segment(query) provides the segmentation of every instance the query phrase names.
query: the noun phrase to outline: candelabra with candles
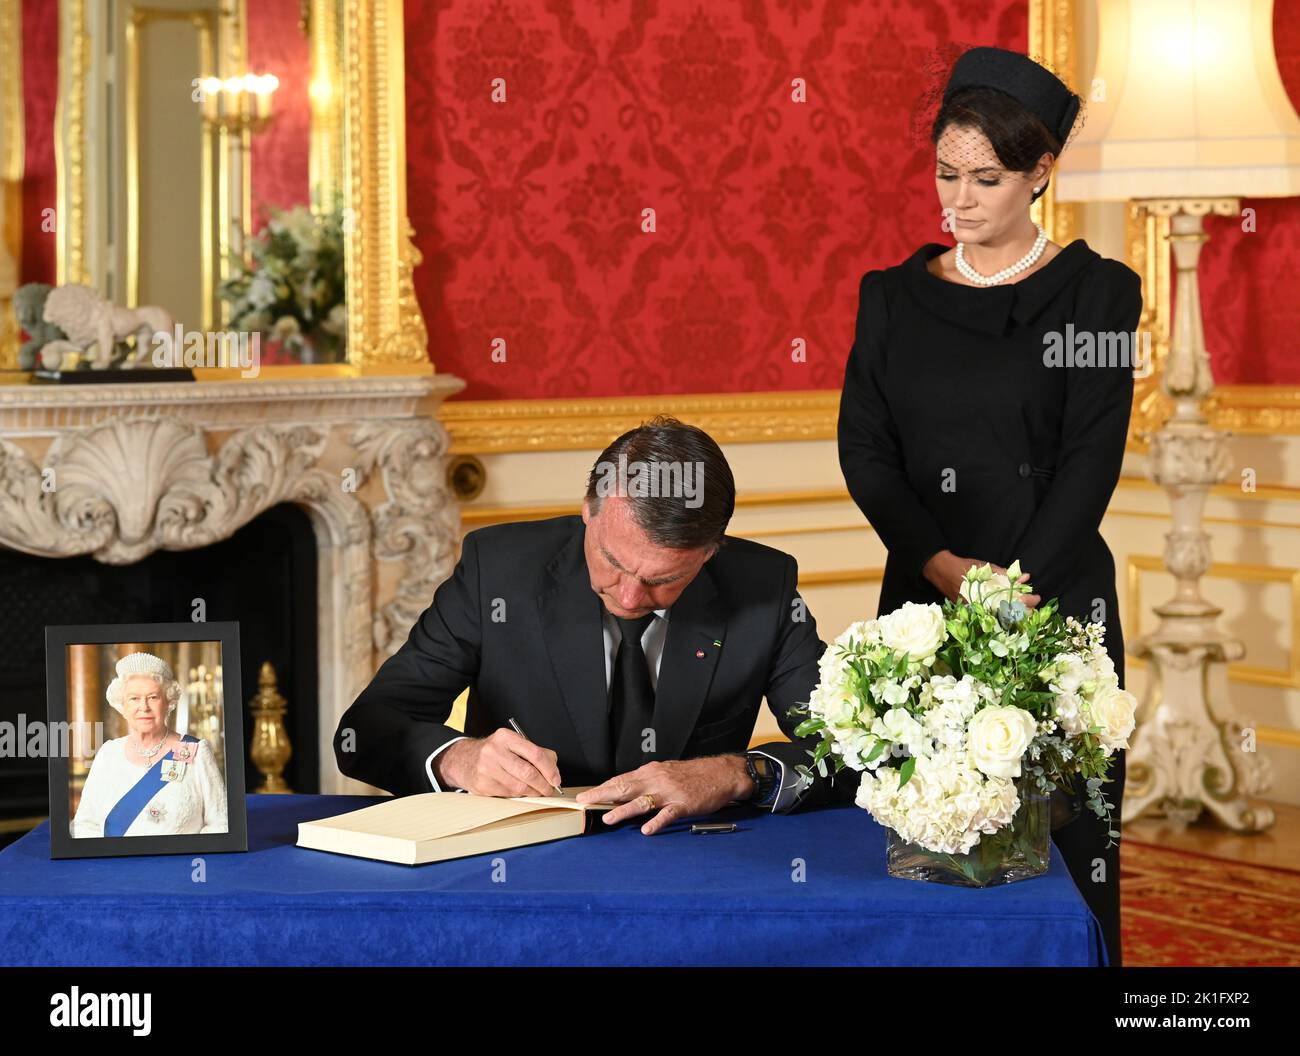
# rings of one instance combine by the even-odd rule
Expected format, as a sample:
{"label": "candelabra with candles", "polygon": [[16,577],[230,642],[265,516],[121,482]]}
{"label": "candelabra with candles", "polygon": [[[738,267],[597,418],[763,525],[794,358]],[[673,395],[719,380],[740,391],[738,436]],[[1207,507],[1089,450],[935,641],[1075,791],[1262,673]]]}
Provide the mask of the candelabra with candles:
{"label": "candelabra with candles", "polygon": [[185,688],[189,701],[187,732],[208,742],[219,769],[224,772],[224,711],[223,707],[224,693],[221,664],[209,669],[204,663],[190,669],[188,682]]}
{"label": "candelabra with candles", "polygon": [[248,234],[251,143],[252,136],[265,130],[273,118],[272,103],[279,81],[275,75],[248,73],[228,78],[208,77],[199,80],[201,113],[204,127],[217,141],[217,153],[221,160],[222,186],[217,222],[218,244],[216,268],[222,282],[230,277],[232,260],[243,259]]}
{"label": "candelabra with candles", "polygon": [[272,119],[272,98],[280,82],[274,74],[249,74],[228,78],[207,77],[200,81],[203,119],[209,127],[237,133],[262,131]]}

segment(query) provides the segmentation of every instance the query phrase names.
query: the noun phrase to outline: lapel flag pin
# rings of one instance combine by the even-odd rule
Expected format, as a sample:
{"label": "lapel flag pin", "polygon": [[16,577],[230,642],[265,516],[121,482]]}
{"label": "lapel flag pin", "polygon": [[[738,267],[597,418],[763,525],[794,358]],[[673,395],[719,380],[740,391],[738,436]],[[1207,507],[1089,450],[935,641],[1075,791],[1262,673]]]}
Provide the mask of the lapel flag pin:
{"label": "lapel flag pin", "polygon": [[697,658],[704,658],[706,654],[703,650],[697,650],[695,654]]}
{"label": "lapel flag pin", "polygon": [[723,644],[721,640],[714,640],[713,644],[717,647],[719,647]]}

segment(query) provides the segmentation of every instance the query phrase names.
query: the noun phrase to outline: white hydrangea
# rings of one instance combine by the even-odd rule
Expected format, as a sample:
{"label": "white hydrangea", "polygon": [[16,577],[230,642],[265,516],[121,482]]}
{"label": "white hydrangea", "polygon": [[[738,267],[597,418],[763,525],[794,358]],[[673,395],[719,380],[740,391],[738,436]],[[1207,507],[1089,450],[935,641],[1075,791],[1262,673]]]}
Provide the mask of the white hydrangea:
{"label": "white hydrangea", "polygon": [[893,829],[903,839],[935,852],[955,854],[968,852],[984,833],[992,834],[1010,823],[1019,807],[1019,797],[1013,780],[985,777],[966,763],[960,753],[944,751],[917,759],[912,776],[900,790],[897,770],[887,769],[863,775],[856,798],[857,804],[870,812],[879,823]]}

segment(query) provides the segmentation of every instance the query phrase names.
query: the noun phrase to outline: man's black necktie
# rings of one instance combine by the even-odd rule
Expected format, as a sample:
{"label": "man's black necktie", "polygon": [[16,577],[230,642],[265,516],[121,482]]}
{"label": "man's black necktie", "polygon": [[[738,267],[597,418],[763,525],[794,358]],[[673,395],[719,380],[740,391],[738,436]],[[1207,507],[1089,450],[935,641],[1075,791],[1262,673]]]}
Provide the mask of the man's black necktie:
{"label": "man's black necktie", "polygon": [[656,614],[652,612],[637,619],[615,618],[621,630],[621,639],[611,677],[611,732],[617,773],[626,773],[637,768],[655,756],[643,751],[644,731],[653,724],[655,692],[651,682],[647,660],[641,644],[642,635]]}

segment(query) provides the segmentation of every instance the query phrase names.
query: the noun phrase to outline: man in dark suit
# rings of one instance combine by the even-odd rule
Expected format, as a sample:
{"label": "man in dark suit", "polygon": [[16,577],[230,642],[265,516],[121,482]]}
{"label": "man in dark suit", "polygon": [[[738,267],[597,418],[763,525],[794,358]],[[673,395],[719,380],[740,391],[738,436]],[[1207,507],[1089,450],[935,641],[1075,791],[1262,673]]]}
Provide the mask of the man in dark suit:
{"label": "man in dark suit", "polygon": [[[341,772],[399,795],[453,790],[500,796],[550,795],[561,785],[597,785],[579,800],[616,803],[606,823],[650,814],[641,830],[649,836],[679,818],[706,815],[739,800],[781,813],[845,796],[846,777],[801,782],[796,766],[807,766],[815,738],[746,748],[764,696],[788,737],[798,724],[786,711],[808,699],[818,680],[818,661],[825,647],[797,589],[797,562],[783,551],[723,534],[734,509],[735,482],[719,446],[701,430],[662,416],[615,439],[592,468],[582,515],[485,527],[464,536],[461,559],[401,646],[343,716],[333,742]],[[464,734],[446,725],[454,700],[470,688]]]}

